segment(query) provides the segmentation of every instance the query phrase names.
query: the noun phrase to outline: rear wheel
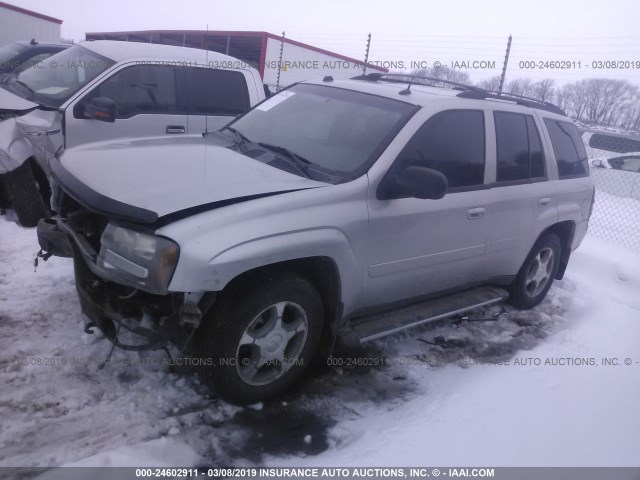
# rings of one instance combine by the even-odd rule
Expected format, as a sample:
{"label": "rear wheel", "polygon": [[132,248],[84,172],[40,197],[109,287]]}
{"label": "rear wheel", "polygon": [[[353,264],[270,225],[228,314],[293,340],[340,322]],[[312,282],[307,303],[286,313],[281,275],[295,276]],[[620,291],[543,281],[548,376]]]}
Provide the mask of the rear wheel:
{"label": "rear wheel", "polygon": [[250,404],[281,394],[294,383],[308,366],[317,349],[322,331],[323,309],[321,297],[311,283],[299,276],[284,274],[267,278],[263,282],[243,286],[242,290],[222,301],[204,320],[197,335],[196,352],[199,359],[201,377],[213,392],[227,401],[238,404]]}
{"label": "rear wheel", "polygon": [[543,300],[551,286],[558,270],[561,251],[561,244],[557,235],[549,232],[539,239],[535,244],[520,270],[510,289],[509,303],[521,309],[530,309],[536,306]]}
{"label": "rear wheel", "polygon": [[15,209],[19,224],[25,227],[35,227],[41,218],[48,218],[50,214],[44,199],[49,191],[48,181],[43,173],[39,175],[34,172],[34,168],[31,161],[27,161],[16,169],[3,175],[2,177],[4,184],[6,195],[11,208]]}

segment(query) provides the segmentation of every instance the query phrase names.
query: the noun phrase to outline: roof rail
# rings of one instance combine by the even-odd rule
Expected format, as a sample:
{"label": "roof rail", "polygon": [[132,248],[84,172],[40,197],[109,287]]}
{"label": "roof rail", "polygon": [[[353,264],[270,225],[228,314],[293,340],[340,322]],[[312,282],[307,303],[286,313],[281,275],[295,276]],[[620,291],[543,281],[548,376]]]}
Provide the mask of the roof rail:
{"label": "roof rail", "polygon": [[486,90],[479,87],[448,80],[441,79],[434,77],[422,76],[407,74],[394,74],[373,72],[368,74],[352,77],[353,80],[362,80],[375,82],[382,81],[407,84],[410,86],[415,83],[428,86],[438,86],[437,83],[448,85],[453,89],[462,91],[456,95],[461,98],[478,99],[494,99],[514,102],[520,105],[543,110],[562,115],[567,116],[565,112],[557,106],[549,102],[541,101],[534,98],[508,93],[499,93]]}
{"label": "roof rail", "polygon": [[478,87],[457,82],[434,77],[406,74],[395,74],[374,72],[365,75],[361,75],[351,78],[354,80],[379,81],[379,80],[394,83],[413,84],[417,84],[429,86],[439,86],[433,83],[439,83],[449,85],[454,89],[466,91],[473,91],[484,92],[486,91]]}
{"label": "roof rail", "polygon": [[524,106],[543,110],[565,116],[567,116],[566,112],[559,107],[549,102],[542,101],[537,99],[516,94],[502,92],[502,93],[483,91],[464,91],[458,94],[458,97],[474,99],[493,99],[511,101]]}

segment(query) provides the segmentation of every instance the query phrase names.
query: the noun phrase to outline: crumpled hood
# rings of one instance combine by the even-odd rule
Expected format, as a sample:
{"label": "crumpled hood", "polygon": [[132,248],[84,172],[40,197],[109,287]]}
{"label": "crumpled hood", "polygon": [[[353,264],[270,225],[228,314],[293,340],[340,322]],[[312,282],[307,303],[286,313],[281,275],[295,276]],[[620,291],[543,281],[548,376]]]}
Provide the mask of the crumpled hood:
{"label": "crumpled hood", "polygon": [[159,218],[178,212],[231,203],[254,197],[328,185],[301,177],[270,166],[224,147],[213,144],[200,136],[186,136],[179,139],[162,137],[141,139],[130,139],[89,144],[67,150],[51,164],[54,177],[68,193],[89,208],[99,212],[143,223],[154,223]]}
{"label": "crumpled hood", "polygon": [[38,107],[38,104],[34,103],[12,93],[5,89],[0,86],[0,112],[18,112],[30,110]]}

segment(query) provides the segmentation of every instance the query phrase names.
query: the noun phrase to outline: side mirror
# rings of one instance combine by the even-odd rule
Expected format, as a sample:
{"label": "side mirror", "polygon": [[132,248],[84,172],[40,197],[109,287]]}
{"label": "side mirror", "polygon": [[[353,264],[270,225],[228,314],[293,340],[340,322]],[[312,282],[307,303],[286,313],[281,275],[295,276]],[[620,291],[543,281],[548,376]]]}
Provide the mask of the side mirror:
{"label": "side mirror", "polygon": [[401,198],[433,199],[436,200],[444,197],[448,187],[448,181],[444,174],[436,170],[430,168],[419,166],[410,166],[397,173],[387,175],[378,187],[377,196],[379,200],[387,200]]}
{"label": "side mirror", "polygon": [[95,97],[84,104],[84,117],[87,118],[111,123],[115,122],[116,114],[117,110],[115,102],[109,98],[105,97]]}

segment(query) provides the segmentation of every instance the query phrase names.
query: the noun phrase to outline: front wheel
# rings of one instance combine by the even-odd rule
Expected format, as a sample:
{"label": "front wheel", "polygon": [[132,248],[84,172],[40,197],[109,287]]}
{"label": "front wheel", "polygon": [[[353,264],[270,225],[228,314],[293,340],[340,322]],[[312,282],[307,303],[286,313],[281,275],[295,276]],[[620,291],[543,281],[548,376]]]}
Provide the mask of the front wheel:
{"label": "front wheel", "polygon": [[551,286],[558,270],[561,251],[561,244],[557,235],[549,232],[539,239],[533,247],[510,288],[509,303],[520,309],[530,309],[536,306],[543,300]]}
{"label": "front wheel", "polygon": [[35,227],[41,218],[47,218],[51,215],[44,200],[49,188],[48,182],[45,175],[37,176],[32,166],[31,161],[26,161],[19,167],[11,172],[5,173],[2,177],[4,184],[7,198],[11,207],[15,210],[18,221],[21,226],[28,227]]}
{"label": "front wheel", "polygon": [[215,394],[232,403],[241,404],[254,403],[283,393],[297,380],[309,364],[318,347],[322,329],[323,309],[321,297],[313,285],[304,278],[292,274],[275,276],[247,286],[225,300],[206,317],[197,333],[196,352],[199,361],[201,378]]}

